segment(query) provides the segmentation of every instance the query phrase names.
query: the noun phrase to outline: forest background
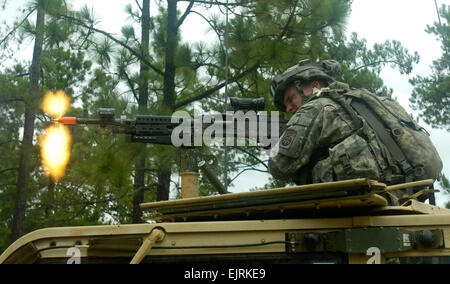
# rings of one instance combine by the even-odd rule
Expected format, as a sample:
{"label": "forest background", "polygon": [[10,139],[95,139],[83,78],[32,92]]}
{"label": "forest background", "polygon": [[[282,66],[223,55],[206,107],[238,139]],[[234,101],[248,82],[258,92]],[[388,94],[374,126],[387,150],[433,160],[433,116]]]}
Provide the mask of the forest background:
{"label": "forest background", "polygon": [[[225,110],[225,91],[228,96],[252,98],[265,97],[268,110],[275,110],[267,89],[273,77],[302,59],[320,60],[332,58],[342,62],[343,74],[339,79],[355,87],[367,88],[377,94],[395,97],[428,130],[444,162],[444,174],[450,175],[450,140],[449,89],[450,6],[422,0],[405,1],[319,0],[229,0],[227,9],[225,0],[196,0],[74,1],[52,0],[16,1],[2,0],[0,14],[0,175],[0,253],[14,240],[28,232],[45,227],[84,225],[138,223],[142,216],[138,203],[177,198],[179,194],[180,151],[172,147],[127,144],[122,137],[96,127],[73,127],[72,156],[64,178],[56,182],[47,176],[42,169],[38,137],[50,123],[50,118],[39,108],[46,91],[64,90],[73,100],[69,115],[94,118],[99,107],[114,107],[117,116],[121,114],[133,117],[137,114],[169,114],[177,110],[211,112]],[[262,150],[254,147],[228,149],[226,167],[223,147],[200,149],[204,153],[215,155],[219,162],[216,171],[233,192],[253,190],[286,185],[271,178],[267,171],[267,157]],[[449,181],[443,176],[439,183],[438,205],[449,207]],[[202,178],[200,188],[201,195],[217,194],[211,185]]]}

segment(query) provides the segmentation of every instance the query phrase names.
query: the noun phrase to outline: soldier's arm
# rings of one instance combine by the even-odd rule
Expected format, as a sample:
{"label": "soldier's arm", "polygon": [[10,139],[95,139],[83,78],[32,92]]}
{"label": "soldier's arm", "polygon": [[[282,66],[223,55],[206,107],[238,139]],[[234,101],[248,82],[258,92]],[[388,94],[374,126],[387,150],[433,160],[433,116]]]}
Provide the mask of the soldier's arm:
{"label": "soldier's arm", "polygon": [[302,107],[292,118],[289,122],[286,130],[280,138],[275,147],[271,150],[269,162],[269,170],[275,179],[284,180],[294,180],[299,173],[300,169],[309,163],[312,155],[314,151],[317,147],[319,138],[321,134],[323,126],[323,106],[319,104],[309,104]]}
{"label": "soldier's arm", "polygon": [[282,180],[294,180],[299,177],[304,169],[310,162],[313,155],[316,151],[327,149],[349,135],[354,131],[351,123],[351,119],[345,111],[338,106],[326,99],[320,99],[302,107],[290,121],[287,129],[280,139],[276,146],[272,149],[269,161],[269,170],[274,178]]}

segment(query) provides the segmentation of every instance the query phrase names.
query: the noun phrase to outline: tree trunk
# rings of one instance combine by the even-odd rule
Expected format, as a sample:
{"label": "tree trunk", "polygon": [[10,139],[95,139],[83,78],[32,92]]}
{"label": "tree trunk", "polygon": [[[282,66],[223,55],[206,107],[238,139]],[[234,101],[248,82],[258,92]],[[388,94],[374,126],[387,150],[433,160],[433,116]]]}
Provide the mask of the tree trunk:
{"label": "tree trunk", "polygon": [[30,176],[31,169],[30,164],[30,158],[32,154],[34,130],[35,115],[38,104],[41,55],[42,53],[44,33],[45,15],[44,6],[45,0],[41,0],[38,5],[36,25],[36,33],[33,56],[30,74],[30,83],[29,96],[25,101],[25,117],[23,135],[20,156],[16,192],[15,204],[11,238],[12,242],[16,240],[22,236],[24,232],[24,225],[27,194],[27,188]]}
{"label": "tree trunk", "polygon": [[139,205],[144,202],[145,179],[146,154],[145,148],[145,144],[141,145],[137,145],[141,150],[140,156],[135,164],[136,169],[135,173],[134,186],[133,207],[132,220],[133,224],[142,223],[142,211]]}
{"label": "tree trunk", "polygon": [[[166,112],[172,113],[175,109],[175,75],[176,69],[175,60],[177,45],[178,44],[177,39],[178,30],[177,21],[177,0],[167,0],[168,6],[168,16],[167,18],[168,22],[166,34],[165,62],[164,85],[163,110]],[[169,200],[171,169],[161,165],[164,163],[161,160],[160,165],[161,168],[158,173],[158,178],[157,201]]]}
{"label": "tree trunk", "polygon": [[162,167],[158,172],[158,179],[157,196],[157,200],[155,201],[160,201],[169,200],[170,179],[171,175],[171,171]]}
{"label": "tree trunk", "polygon": [[[136,171],[134,184],[135,192],[133,199],[133,214],[132,219],[133,223],[142,223],[142,212],[139,205],[144,201],[145,175],[147,154],[146,154],[145,145],[137,145],[140,149],[140,154],[137,159],[139,160],[135,163]],[[150,0],[143,0],[141,24],[141,53],[144,58],[148,60],[149,58],[149,48],[150,26]],[[149,66],[141,59],[140,64],[139,96],[138,100],[139,114],[146,114],[147,112],[149,92],[148,87],[148,77]]]}
{"label": "tree trunk", "polygon": [[[142,12],[141,27],[141,53],[143,58],[149,61],[150,54],[149,48],[150,28],[150,0],[143,0]],[[145,62],[141,60],[140,63],[140,72],[139,95],[139,102],[138,102],[140,110],[147,111],[147,107],[149,95],[148,80],[147,78],[150,68]]]}
{"label": "tree trunk", "polygon": [[175,71],[176,73],[175,59],[177,44],[177,35],[178,31],[177,22],[177,0],[168,0],[168,23],[166,37],[166,46],[165,63],[164,86],[164,94],[163,105],[168,111],[173,112],[175,103]]}

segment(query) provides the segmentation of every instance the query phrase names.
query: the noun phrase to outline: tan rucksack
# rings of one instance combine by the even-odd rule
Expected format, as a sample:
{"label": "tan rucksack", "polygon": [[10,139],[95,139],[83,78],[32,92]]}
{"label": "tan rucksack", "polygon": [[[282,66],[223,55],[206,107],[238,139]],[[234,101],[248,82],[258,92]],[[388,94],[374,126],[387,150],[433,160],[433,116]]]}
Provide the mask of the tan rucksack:
{"label": "tan rucksack", "polygon": [[344,84],[337,82],[332,84],[329,88],[323,90],[321,95],[329,97],[338,103],[347,110],[355,124],[363,127],[363,119],[376,134],[378,138],[389,151],[392,165],[399,168],[405,177],[405,182],[429,179],[436,180],[442,170],[443,166],[442,162],[436,149],[431,141],[428,133],[412,119],[400,104],[392,99],[375,95],[364,89],[359,89],[351,90],[348,88],[341,88]]}

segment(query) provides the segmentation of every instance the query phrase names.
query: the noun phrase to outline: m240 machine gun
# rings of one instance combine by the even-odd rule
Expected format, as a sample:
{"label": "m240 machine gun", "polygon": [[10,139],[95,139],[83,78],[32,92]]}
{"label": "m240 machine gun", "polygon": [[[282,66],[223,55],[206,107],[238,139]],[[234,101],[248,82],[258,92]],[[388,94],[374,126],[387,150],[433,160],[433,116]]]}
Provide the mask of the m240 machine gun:
{"label": "m240 machine gun", "polygon": [[[99,108],[98,113],[99,118],[93,119],[89,118],[63,117],[53,121],[67,125],[98,125],[102,127],[113,126],[113,132],[123,134],[128,142],[146,143],[166,145],[172,145],[178,147],[195,147],[202,146],[204,141],[207,146],[209,141],[202,138],[252,139],[251,146],[260,145],[269,148],[276,143],[286,127],[287,121],[282,118],[278,112],[272,112],[270,116],[264,111],[264,99],[252,99],[230,98],[233,110],[224,114],[218,113],[189,116],[187,112],[176,112],[172,116],[164,115],[137,115],[135,119],[128,119],[123,116],[119,119],[115,119],[115,110],[108,108]],[[241,141],[237,146],[243,146]]]}
{"label": "m240 machine gun", "polygon": [[230,102],[233,110],[226,113],[206,114],[190,116],[187,112],[176,112],[172,116],[164,115],[137,115],[135,119],[129,119],[124,116],[118,119],[115,118],[115,110],[108,108],[99,108],[97,118],[62,117],[53,121],[66,125],[97,125],[101,127],[112,126],[114,133],[124,134],[127,142],[145,143],[176,146],[191,153],[183,156],[195,156],[195,169],[183,169],[181,174],[182,178],[182,197],[194,197],[198,192],[198,170],[201,170],[204,175],[219,193],[224,194],[228,192],[211,169],[211,165],[217,162],[214,157],[202,155],[194,147],[217,145],[222,146],[246,146],[246,140],[249,146],[261,146],[268,150],[275,145],[286,127],[287,121],[277,112],[268,113],[264,111],[265,103],[264,98],[254,99],[231,98]]}

